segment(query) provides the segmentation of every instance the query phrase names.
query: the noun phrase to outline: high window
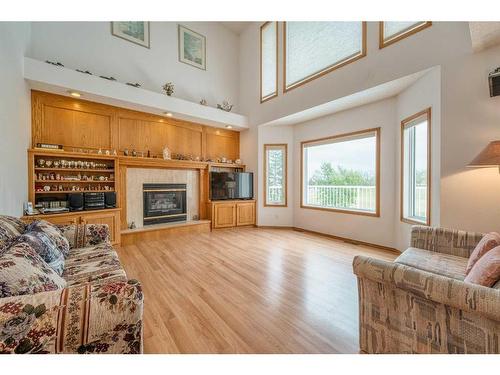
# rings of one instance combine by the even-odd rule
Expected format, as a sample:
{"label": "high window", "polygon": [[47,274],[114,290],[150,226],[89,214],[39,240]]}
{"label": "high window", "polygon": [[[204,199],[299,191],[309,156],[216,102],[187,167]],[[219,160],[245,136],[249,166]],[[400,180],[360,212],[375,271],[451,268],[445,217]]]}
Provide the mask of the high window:
{"label": "high window", "polygon": [[285,22],[284,27],[284,53],[285,57],[284,78],[284,91],[289,90],[358,59],[366,55],[366,22]]}
{"label": "high window", "polygon": [[405,222],[430,225],[430,118],[431,110],[427,109],[408,118],[402,121],[401,126],[401,152],[402,156],[401,169],[401,220]]}
{"label": "high window", "polygon": [[264,180],[265,202],[265,206],[287,206],[287,144],[266,144],[264,147],[264,155],[265,159],[264,166]]}
{"label": "high window", "polygon": [[261,97],[261,102],[263,102],[277,96],[277,47],[278,43],[277,36],[277,22],[265,22],[260,29],[260,49]]}
{"label": "high window", "polygon": [[403,39],[426,28],[431,26],[433,22],[427,21],[411,21],[407,22],[380,22],[379,31],[379,47],[380,49]]}
{"label": "high window", "polygon": [[375,216],[379,216],[379,191],[380,127],[347,134],[310,141],[302,142],[302,173],[301,190],[302,202],[301,207],[329,210]]}

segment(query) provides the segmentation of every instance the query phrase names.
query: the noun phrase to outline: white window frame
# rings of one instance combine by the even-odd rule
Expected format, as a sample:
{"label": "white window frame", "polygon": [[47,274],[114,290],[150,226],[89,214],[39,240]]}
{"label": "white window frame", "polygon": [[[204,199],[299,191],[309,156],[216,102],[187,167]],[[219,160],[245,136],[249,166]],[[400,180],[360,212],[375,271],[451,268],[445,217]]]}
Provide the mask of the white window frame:
{"label": "white window frame", "polygon": [[[265,144],[264,147],[264,193],[265,197],[264,206],[267,207],[287,207],[287,182],[288,174],[287,151],[288,147],[287,144]],[[268,188],[269,188],[267,179],[268,173],[268,150],[281,150],[283,154],[283,186],[282,186],[284,197],[284,202],[280,203],[269,202],[268,199],[269,195],[268,192]]]}
{"label": "white window frame", "polygon": [[[401,173],[400,188],[400,221],[410,224],[425,225],[429,226],[431,222],[431,128],[431,108],[427,108],[401,121],[401,155],[400,160],[401,166],[400,175]],[[414,180],[415,172],[415,147],[414,132],[415,126],[423,122],[427,121],[427,166],[426,217],[422,218],[415,215],[415,190],[416,184]],[[405,148],[405,132],[409,132],[409,144]],[[409,185],[408,189],[406,184]]]}
{"label": "white window frame", "polygon": [[[301,187],[300,196],[301,202],[300,207],[306,209],[311,209],[328,211],[376,217],[380,217],[380,139],[381,127],[362,130],[318,139],[305,141],[301,142],[301,177],[300,185]],[[316,206],[306,204],[306,197],[304,193],[307,192],[307,174],[305,170],[306,166],[305,153],[305,149],[309,146],[321,144],[335,143],[352,140],[354,138],[364,138],[363,135],[367,138],[375,136],[376,148],[375,163],[376,161],[375,182],[376,190],[375,195],[376,199],[375,206],[375,211],[371,211],[339,208]]]}

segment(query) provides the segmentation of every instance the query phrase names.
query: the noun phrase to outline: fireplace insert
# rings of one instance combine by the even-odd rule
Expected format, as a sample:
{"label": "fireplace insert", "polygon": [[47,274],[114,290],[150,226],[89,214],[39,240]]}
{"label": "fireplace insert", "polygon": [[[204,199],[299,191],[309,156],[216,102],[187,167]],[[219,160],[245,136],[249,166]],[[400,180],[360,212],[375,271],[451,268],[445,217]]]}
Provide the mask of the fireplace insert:
{"label": "fireplace insert", "polygon": [[152,183],[148,184],[143,184],[144,219],[143,221],[143,225],[147,225],[187,220],[186,201],[186,184],[161,184]]}

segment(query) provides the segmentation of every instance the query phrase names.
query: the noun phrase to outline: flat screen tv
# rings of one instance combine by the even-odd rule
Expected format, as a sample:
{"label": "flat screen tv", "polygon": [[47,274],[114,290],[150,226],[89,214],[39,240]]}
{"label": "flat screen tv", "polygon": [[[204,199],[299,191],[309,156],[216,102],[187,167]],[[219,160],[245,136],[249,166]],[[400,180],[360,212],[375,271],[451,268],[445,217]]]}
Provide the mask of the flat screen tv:
{"label": "flat screen tv", "polygon": [[243,199],[253,199],[253,173],[249,172],[210,172],[210,196],[211,200],[220,200]]}

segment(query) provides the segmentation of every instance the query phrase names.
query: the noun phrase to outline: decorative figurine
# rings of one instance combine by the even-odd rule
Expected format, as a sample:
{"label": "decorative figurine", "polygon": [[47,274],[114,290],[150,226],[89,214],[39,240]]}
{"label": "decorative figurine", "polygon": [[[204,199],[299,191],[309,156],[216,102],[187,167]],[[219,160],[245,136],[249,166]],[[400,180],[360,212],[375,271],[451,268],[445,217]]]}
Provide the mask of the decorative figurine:
{"label": "decorative figurine", "polygon": [[170,160],[172,157],[170,149],[166,146],[165,146],[163,150],[163,159],[166,160]]}
{"label": "decorative figurine", "polygon": [[201,101],[199,103],[204,106],[206,106],[207,105],[207,101],[205,99],[201,99]]}
{"label": "decorative figurine", "polygon": [[137,83],[132,83],[128,82],[125,84],[136,88],[140,88],[141,86],[141,84]]}
{"label": "decorative figurine", "polygon": [[232,109],[233,105],[231,104],[226,100],[225,100],[221,103],[223,104],[217,104],[217,108],[223,110],[227,112],[230,112]]}
{"label": "decorative figurine", "polygon": [[174,84],[171,82],[169,82],[162,86],[162,87],[166,94],[166,95],[171,96],[173,94],[174,90]]}
{"label": "decorative figurine", "polygon": [[124,149],[123,154],[124,152],[124,156],[129,156],[129,150],[128,149]]}
{"label": "decorative figurine", "polygon": [[137,153],[135,149],[133,149],[132,152],[132,156],[135,157],[137,156]]}

